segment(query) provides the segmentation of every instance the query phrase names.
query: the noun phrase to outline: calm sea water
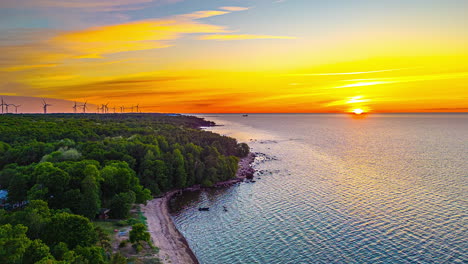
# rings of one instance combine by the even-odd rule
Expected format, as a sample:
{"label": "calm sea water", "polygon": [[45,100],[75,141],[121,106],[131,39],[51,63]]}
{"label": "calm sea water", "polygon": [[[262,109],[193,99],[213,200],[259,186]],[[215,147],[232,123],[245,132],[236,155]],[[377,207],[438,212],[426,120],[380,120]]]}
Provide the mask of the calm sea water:
{"label": "calm sea water", "polygon": [[[173,218],[201,263],[221,264],[226,263],[468,263],[467,212],[468,206],[468,114],[400,114],[372,115],[362,119],[354,119],[347,115],[316,115],[309,115],[225,115],[204,116],[222,126],[209,129],[236,138],[242,142],[248,142],[254,152],[265,153],[254,164],[259,172],[255,183],[245,183],[225,189],[185,194],[173,202]],[[210,212],[198,212],[198,206],[210,207]]]}

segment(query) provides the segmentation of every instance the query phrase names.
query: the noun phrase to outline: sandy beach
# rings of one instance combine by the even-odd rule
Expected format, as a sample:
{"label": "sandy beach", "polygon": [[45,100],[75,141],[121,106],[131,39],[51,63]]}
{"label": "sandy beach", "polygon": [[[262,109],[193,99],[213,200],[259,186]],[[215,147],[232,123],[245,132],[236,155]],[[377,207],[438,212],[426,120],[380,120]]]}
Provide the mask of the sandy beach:
{"label": "sandy beach", "polygon": [[142,210],[147,218],[148,228],[154,245],[160,249],[159,254],[159,258],[165,263],[180,264],[184,263],[191,264],[199,263],[182,234],[178,231],[171,218],[169,212],[168,203],[172,197],[181,191],[170,191],[163,197],[154,199],[148,202],[146,206],[142,206]]}
{"label": "sandy beach", "polygon": [[[160,249],[159,253],[159,257],[164,263],[179,264],[195,264],[199,263],[196,257],[190,248],[186,240],[183,236],[177,229],[171,218],[169,210],[169,202],[172,197],[182,192],[182,190],[176,190],[167,193],[162,197],[154,199],[148,202],[146,206],[142,205],[141,209],[147,218],[148,229],[150,233],[154,245]],[[250,165],[255,160],[255,154],[249,152],[248,156],[240,160],[236,178],[228,181],[218,183],[214,186],[217,187],[228,186],[241,181],[251,176],[254,171]],[[191,191],[201,189],[200,185],[186,189]]]}

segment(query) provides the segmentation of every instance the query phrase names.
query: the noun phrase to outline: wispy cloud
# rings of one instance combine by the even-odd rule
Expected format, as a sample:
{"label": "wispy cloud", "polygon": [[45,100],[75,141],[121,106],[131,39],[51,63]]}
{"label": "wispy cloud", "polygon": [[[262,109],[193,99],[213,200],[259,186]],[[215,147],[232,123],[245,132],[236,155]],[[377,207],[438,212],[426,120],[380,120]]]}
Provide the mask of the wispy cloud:
{"label": "wispy cloud", "polygon": [[3,69],[0,68],[1,71],[11,72],[27,70],[32,69],[42,68],[55,67],[58,65],[56,64],[39,64],[35,65],[21,65],[17,66],[7,67]]}
{"label": "wispy cloud", "polygon": [[332,101],[325,104],[324,106],[328,107],[333,106],[345,105],[354,104],[360,104],[365,103],[371,101],[370,99],[366,99],[362,96],[353,96],[355,97],[350,97],[343,100]]}
{"label": "wispy cloud", "polygon": [[354,79],[346,80],[344,81],[349,82],[353,82],[353,83],[341,86],[335,87],[336,88],[345,88],[352,87],[367,86],[385,84],[403,83],[410,82],[415,82],[432,81],[450,79],[462,79],[468,77],[468,72],[457,72],[455,73],[436,74],[422,75],[402,76],[383,78]]}
{"label": "wispy cloud", "polygon": [[179,2],[183,0],[65,0],[67,1],[59,0],[2,0],[0,3],[0,8],[11,8],[18,9],[16,8],[30,9],[34,8],[63,9],[67,9],[71,8],[78,9],[82,11],[99,12],[119,11],[128,10],[134,10],[144,8],[144,4],[154,3],[157,4],[165,4]]}
{"label": "wispy cloud", "polygon": [[187,34],[214,33],[222,33],[231,32],[224,27],[201,22],[197,19],[230,13],[226,11],[208,10],[165,18],[144,20],[115,25],[87,28],[82,30],[68,31],[62,31],[52,30],[54,34],[44,34],[48,39],[36,34],[27,39],[27,43],[20,43],[16,45],[0,45],[0,70],[7,71],[13,71],[28,70],[43,67],[47,65],[56,65],[65,60],[70,59],[100,58],[108,54],[124,52],[166,48],[174,45],[174,41]]}
{"label": "wispy cloud", "polygon": [[349,88],[353,87],[370,86],[383,84],[387,84],[392,82],[384,81],[374,81],[372,82],[358,82],[341,86],[335,87],[336,88]]}
{"label": "wispy cloud", "polygon": [[247,34],[240,34],[236,35],[230,34],[215,34],[211,35],[207,35],[201,36],[197,39],[204,40],[215,40],[219,41],[240,40],[245,40],[264,39],[296,39],[296,37],[286,36],[261,35]]}
{"label": "wispy cloud", "polygon": [[250,9],[249,7],[245,7],[231,6],[223,6],[225,7],[221,7],[218,9],[229,11],[244,11]]}
{"label": "wispy cloud", "polygon": [[411,68],[400,68],[398,69],[389,69],[381,70],[367,71],[349,72],[345,72],[325,73],[304,73],[294,74],[290,74],[290,76],[326,76],[345,75],[355,75],[364,74],[379,73],[396,71],[405,70]]}
{"label": "wispy cloud", "polygon": [[[0,71],[15,71],[30,70],[47,67],[58,66],[66,60],[81,59],[98,59],[112,54],[126,52],[141,51],[166,48],[176,45],[176,40],[180,39],[189,34],[206,34],[198,38],[205,40],[236,40],[259,39],[293,39],[295,37],[263,35],[228,35],[232,30],[226,27],[200,21],[201,19],[228,14],[233,12],[247,10],[242,7],[223,7],[224,10],[206,10],[163,18],[142,20],[114,25],[91,27],[80,30],[72,30],[66,31],[50,30],[54,33],[36,34],[30,34],[26,43],[21,39],[16,46],[14,41],[10,41],[11,45],[0,45]],[[74,1],[63,5],[76,5],[82,7],[97,5],[101,6],[122,5],[134,2],[127,0],[122,0],[114,2],[106,1],[100,1],[96,3],[89,1]],[[51,4],[45,0],[37,4]],[[150,0],[138,0],[139,4]]]}
{"label": "wispy cloud", "polygon": [[219,15],[218,12],[205,11],[167,19],[160,19],[140,21],[117,25],[85,29],[85,30],[69,32],[54,37],[50,42],[53,45],[65,47],[82,58],[85,56],[98,57],[102,55],[121,52],[145,50],[163,48],[169,47],[173,45],[172,41],[176,40],[186,34],[205,33],[212,33],[229,32],[224,27],[197,22],[196,19]]}

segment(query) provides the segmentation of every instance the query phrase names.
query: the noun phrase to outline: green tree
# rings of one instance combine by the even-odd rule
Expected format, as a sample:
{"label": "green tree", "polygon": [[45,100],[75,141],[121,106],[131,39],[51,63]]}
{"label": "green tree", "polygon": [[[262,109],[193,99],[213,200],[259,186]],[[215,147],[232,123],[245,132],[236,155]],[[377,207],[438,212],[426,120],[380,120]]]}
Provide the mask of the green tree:
{"label": "green tree", "polygon": [[185,170],[185,167],[184,158],[180,150],[176,148],[173,152],[174,165],[175,177],[175,186],[179,188],[183,188],[186,187],[187,181],[187,174]]}
{"label": "green tree", "polygon": [[53,256],[51,255],[49,247],[40,240],[36,239],[31,242],[28,247],[24,255],[22,263],[29,264],[33,264],[41,260],[49,259],[53,259]]}
{"label": "green tree", "polygon": [[25,201],[27,198],[28,183],[28,179],[29,177],[20,173],[17,173],[11,180],[8,189],[9,193],[8,196],[8,200],[13,203],[18,202]]}
{"label": "green tree", "polygon": [[27,199],[30,200],[47,200],[48,196],[48,192],[49,192],[47,187],[43,187],[45,186],[42,184],[36,184],[28,191],[27,192]]}
{"label": "green tree", "polygon": [[53,247],[53,256],[58,260],[64,260],[65,254],[70,251],[69,250],[67,244],[63,242],[59,242],[58,244]]}
{"label": "green tree", "polygon": [[24,255],[31,244],[31,240],[26,236],[27,227],[21,225],[17,225],[13,226],[9,224],[5,224],[7,225],[0,226],[0,263],[22,263]]}
{"label": "green tree", "polygon": [[106,263],[105,258],[105,253],[102,248],[94,246],[87,247],[83,247],[79,246],[75,249],[75,253],[80,257],[77,258],[86,263],[93,264],[104,264]]}
{"label": "green tree", "polygon": [[135,183],[136,178],[134,174],[136,173],[129,167],[127,163],[123,162],[113,162],[103,168],[101,172],[102,178],[103,176],[104,181],[102,185],[104,194],[111,197],[118,193],[125,192],[131,189],[132,183]]}
{"label": "green tree", "polygon": [[41,184],[48,189],[48,197],[49,205],[53,208],[61,208],[61,204],[63,197],[64,191],[67,189],[70,178],[69,174],[59,168],[55,167],[51,162],[45,162],[40,164],[35,167],[34,172],[36,179],[36,184]]}
{"label": "green tree", "polygon": [[28,229],[27,234],[29,238],[36,239],[41,238],[45,227],[50,222],[51,213],[46,202],[41,200],[32,200],[24,209],[13,214],[10,219],[11,223],[20,224],[25,225]]}
{"label": "green tree", "polygon": [[120,193],[114,196],[112,199],[110,207],[110,213],[111,217],[118,219],[122,219],[130,217],[129,216],[129,212],[133,203],[135,202],[136,196],[134,192],[133,191],[129,191],[129,192]]}
{"label": "green tree", "polygon": [[65,243],[72,249],[78,246],[86,247],[93,245],[97,242],[97,235],[92,224],[89,219],[82,216],[65,213],[58,213],[51,218],[51,220],[46,229],[44,237],[48,245],[55,245],[61,242]]}
{"label": "green tree", "polygon": [[94,219],[96,215],[101,207],[101,203],[99,195],[99,186],[97,180],[99,177],[99,172],[97,168],[93,165],[88,165],[84,171],[87,176],[83,179],[82,184],[82,192],[83,194],[81,200],[79,213],[89,218],[90,219]]}
{"label": "green tree", "polygon": [[129,234],[129,239],[131,243],[137,243],[143,241],[148,243],[149,245],[150,243],[150,235],[147,231],[147,229],[145,225],[141,223],[138,223],[134,225],[133,224],[132,229]]}

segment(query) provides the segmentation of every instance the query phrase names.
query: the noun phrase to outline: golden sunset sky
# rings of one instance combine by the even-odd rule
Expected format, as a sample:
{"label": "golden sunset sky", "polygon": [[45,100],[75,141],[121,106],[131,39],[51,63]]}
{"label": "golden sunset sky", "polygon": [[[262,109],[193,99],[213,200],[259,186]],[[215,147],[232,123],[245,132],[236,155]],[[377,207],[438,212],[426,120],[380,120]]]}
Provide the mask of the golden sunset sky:
{"label": "golden sunset sky", "polygon": [[29,96],[83,101],[87,100],[93,104],[127,105],[140,104],[145,112],[215,113],[236,112],[345,112],[358,107],[371,112],[468,112],[468,1],[454,0],[392,0],[368,1],[265,0],[1,0],[0,5],[0,95]]}

